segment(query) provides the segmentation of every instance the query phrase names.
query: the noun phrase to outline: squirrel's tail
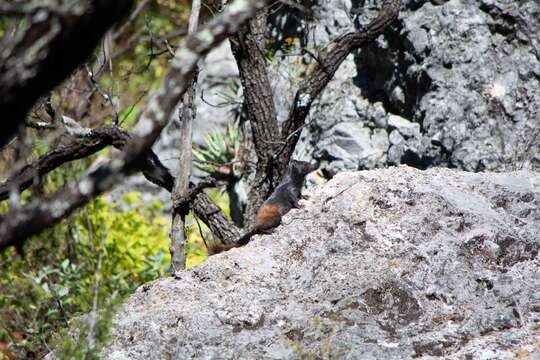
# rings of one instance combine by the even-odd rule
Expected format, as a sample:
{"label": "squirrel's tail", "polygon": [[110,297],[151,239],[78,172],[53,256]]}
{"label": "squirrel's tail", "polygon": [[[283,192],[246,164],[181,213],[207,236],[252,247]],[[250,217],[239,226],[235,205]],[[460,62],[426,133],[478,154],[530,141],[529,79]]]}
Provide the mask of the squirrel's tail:
{"label": "squirrel's tail", "polygon": [[231,244],[226,244],[222,243],[219,239],[206,243],[207,250],[209,255],[212,255],[220,253],[224,251],[231,250],[229,249],[240,247],[247,244],[252,236],[259,232],[257,228],[253,228],[237,239],[235,243]]}
{"label": "squirrel's tail", "polygon": [[239,238],[236,243],[243,246],[244,245],[246,245],[250,240],[252,236],[258,233],[258,229],[255,227],[254,227]]}
{"label": "squirrel's tail", "polygon": [[220,240],[216,240],[207,244],[207,248],[208,254],[209,256],[213,255],[229,250],[233,248],[240,247],[241,245],[234,243],[236,244],[223,244]]}

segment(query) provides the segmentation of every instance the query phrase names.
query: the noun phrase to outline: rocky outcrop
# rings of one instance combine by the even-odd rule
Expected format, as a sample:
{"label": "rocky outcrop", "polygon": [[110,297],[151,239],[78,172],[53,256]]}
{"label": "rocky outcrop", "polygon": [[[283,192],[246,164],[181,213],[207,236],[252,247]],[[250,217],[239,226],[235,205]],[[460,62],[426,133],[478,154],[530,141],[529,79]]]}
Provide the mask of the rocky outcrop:
{"label": "rocky outcrop", "polygon": [[[348,57],[314,105],[294,157],[305,160],[316,158],[321,162],[323,170],[330,174],[343,170],[370,169],[402,164],[423,168],[442,166],[472,171],[497,170],[540,169],[540,2],[533,0],[518,1],[500,0],[405,0],[398,21],[373,44]],[[343,0],[336,5],[335,0],[309,0],[309,7],[314,10],[314,17],[301,22],[302,13],[291,10],[273,13],[272,19],[274,26],[270,34],[276,51],[269,65],[278,116],[280,122],[286,118],[299,83],[305,74],[307,61],[312,61],[311,55],[298,56],[301,52],[294,44],[302,43],[314,53],[337,36],[369,21],[378,10],[371,5],[373,1]],[[224,44],[209,55],[201,67],[199,96],[197,100],[198,116],[194,129],[194,143],[201,143],[206,133],[224,126],[241,107],[241,93],[236,90],[239,83],[238,72],[228,44]],[[163,133],[154,150],[174,172],[178,155],[177,123],[173,121]],[[133,178],[125,188],[156,192],[142,177]],[[168,204],[169,195],[162,191],[159,199]]]}
{"label": "rocky outcrop", "polygon": [[[345,169],[368,169],[396,164],[407,164],[421,168],[444,166],[473,171],[491,170],[496,171],[540,167],[540,5],[539,1],[476,0],[426,1],[404,0],[404,7],[396,24],[374,43],[347,59],[312,110],[310,126],[305,129],[298,154],[304,157],[310,155],[320,159],[329,173]],[[310,29],[307,46],[314,50],[328,43],[330,39],[372,18],[371,1],[340,1],[337,7],[334,0],[318,0],[315,9],[315,19],[299,30]],[[276,73],[276,82],[288,82],[277,75],[290,72],[295,62],[286,56]],[[288,85],[277,86],[283,95]],[[279,18],[277,25],[290,23]]]}
{"label": "rocky outcrop", "polygon": [[142,286],[131,296],[115,319],[114,340],[102,354],[109,359],[291,359],[295,358],[394,359],[437,356],[483,359],[525,357],[540,352],[540,174],[524,171],[508,173],[468,173],[444,169],[418,170],[404,166],[381,170],[339,173],[329,182],[309,190],[310,199],[303,202],[305,208],[291,211],[272,235],[258,235],[247,246],[214,256],[203,265]]}

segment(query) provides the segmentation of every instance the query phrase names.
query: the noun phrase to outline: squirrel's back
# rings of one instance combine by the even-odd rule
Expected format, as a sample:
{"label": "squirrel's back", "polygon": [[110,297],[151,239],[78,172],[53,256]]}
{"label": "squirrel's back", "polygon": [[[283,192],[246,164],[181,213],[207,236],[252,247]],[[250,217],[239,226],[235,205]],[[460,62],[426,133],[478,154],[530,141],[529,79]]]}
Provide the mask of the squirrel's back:
{"label": "squirrel's back", "polygon": [[242,236],[238,239],[237,244],[233,244],[224,246],[220,249],[221,251],[247,244],[252,236],[259,233],[267,231],[278,226],[281,222],[281,218],[294,207],[298,207],[298,201],[301,195],[301,191],[306,175],[315,169],[316,167],[307,162],[292,160],[285,176],[278,186],[274,190],[270,196],[259,209],[256,217],[254,226]]}

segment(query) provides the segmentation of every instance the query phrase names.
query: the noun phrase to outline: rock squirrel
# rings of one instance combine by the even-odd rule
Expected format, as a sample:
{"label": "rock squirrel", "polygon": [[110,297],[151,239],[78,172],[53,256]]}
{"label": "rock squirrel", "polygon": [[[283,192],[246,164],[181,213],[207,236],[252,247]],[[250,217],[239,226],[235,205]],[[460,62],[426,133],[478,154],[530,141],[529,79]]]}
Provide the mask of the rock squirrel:
{"label": "rock squirrel", "polygon": [[285,176],[269,197],[258,210],[254,226],[237,240],[236,244],[213,244],[209,250],[209,254],[214,254],[247,244],[253,235],[263,233],[270,233],[272,229],[278,226],[281,222],[281,217],[294,208],[299,208],[300,206],[298,202],[301,196],[301,192],[306,175],[315,170],[316,166],[308,162],[292,160],[289,165]]}

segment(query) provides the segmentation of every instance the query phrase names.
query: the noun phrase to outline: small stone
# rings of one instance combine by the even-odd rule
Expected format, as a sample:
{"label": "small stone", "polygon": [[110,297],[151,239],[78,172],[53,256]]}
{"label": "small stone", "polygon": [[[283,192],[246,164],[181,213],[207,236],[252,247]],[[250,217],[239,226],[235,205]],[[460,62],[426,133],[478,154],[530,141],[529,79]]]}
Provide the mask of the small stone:
{"label": "small stone", "polygon": [[408,137],[420,137],[420,126],[418,123],[414,123],[402,117],[396,115],[390,114],[388,117],[388,125],[390,128],[394,128],[398,130],[403,136]]}

